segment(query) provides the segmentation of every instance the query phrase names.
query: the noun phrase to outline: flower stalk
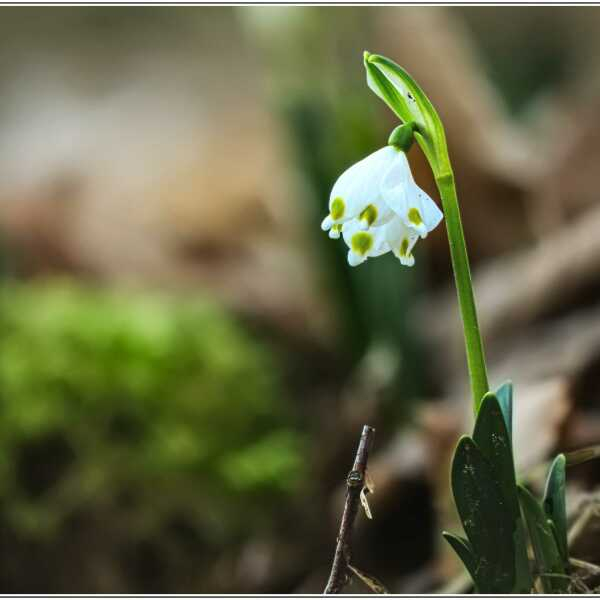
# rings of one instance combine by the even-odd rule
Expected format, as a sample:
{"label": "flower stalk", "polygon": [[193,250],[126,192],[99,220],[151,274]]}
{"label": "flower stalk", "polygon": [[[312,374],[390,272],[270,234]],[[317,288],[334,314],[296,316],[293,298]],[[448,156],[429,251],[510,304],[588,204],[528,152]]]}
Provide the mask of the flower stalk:
{"label": "flower stalk", "polygon": [[451,257],[460,311],[462,319],[468,368],[475,416],[478,412],[484,395],[489,391],[486,364],[483,345],[479,327],[469,262],[459,208],[454,177],[451,171],[435,179],[441,197],[447,230]]}

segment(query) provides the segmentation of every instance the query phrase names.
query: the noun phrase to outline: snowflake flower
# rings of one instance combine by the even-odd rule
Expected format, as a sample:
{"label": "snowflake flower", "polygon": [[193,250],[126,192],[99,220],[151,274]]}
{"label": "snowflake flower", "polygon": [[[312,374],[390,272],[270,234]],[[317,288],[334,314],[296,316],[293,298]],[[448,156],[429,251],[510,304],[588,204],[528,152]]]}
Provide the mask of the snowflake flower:
{"label": "snowflake flower", "polygon": [[382,255],[390,251],[406,266],[414,265],[412,251],[419,237],[423,238],[438,225],[443,216],[436,204],[414,181],[405,152],[394,146],[388,145],[363,159],[346,170],[334,184],[329,201],[329,213],[322,223],[322,229],[329,232],[330,237],[336,239],[342,236],[349,249],[348,261],[351,266],[361,264],[368,258]]}

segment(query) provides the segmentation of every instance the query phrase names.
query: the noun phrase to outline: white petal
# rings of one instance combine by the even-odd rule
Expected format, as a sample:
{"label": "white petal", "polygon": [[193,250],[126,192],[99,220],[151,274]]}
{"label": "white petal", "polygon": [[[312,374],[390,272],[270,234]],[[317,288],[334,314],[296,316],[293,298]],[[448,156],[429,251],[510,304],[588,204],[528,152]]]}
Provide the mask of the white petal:
{"label": "white petal", "polygon": [[348,264],[353,267],[357,266],[361,264],[367,260],[367,257],[354,253],[352,250],[349,250],[347,256]]}
{"label": "white petal", "polygon": [[369,255],[371,257],[375,257],[383,255],[391,250],[390,246],[386,239],[384,226],[380,226],[382,227],[373,228],[369,231],[375,235],[375,240],[373,248],[370,250]]}
{"label": "white petal", "polygon": [[386,239],[392,251],[404,266],[413,266],[414,262],[414,257],[411,251],[419,238],[412,229],[406,226],[402,219],[398,217],[385,226],[385,233]]}
{"label": "white petal", "polygon": [[431,232],[441,221],[443,217],[443,213],[429,195],[415,184],[412,195],[415,199],[416,204],[420,207],[422,218],[428,232]]}
{"label": "white petal", "polygon": [[[334,185],[330,195],[329,204],[330,215],[332,222],[341,223],[359,216],[370,204],[375,207],[376,217],[380,222],[385,219],[389,219],[389,211],[379,192],[382,179],[395,162],[402,159],[402,153],[390,146],[386,146],[353,165],[340,176]],[[370,225],[375,224],[375,220],[370,220]]]}
{"label": "white petal", "polygon": [[389,188],[399,186],[408,187],[413,181],[413,179],[408,160],[405,153],[399,150],[396,150],[397,154],[396,160],[391,164],[381,180],[382,187]]}
{"label": "white petal", "polygon": [[[387,241],[385,233],[385,226],[369,228],[367,231],[364,231],[359,220],[355,219],[344,224],[342,230],[344,240],[347,245],[355,254],[364,256],[366,258],[379,256],[391,250]],[[365,251],[361,252],[357,248],[355,235],[360,233],[363,237],[370,236],[370,243],[368,247]]]}
{"label": "white petal", "polygon": [[357,218],[347,222],[343,224],[342,228],[342,232],[344,240],[349,247],[350,245],[350,239],[353,234],[359,231],[362,231],[360,223]]}
{"label": "white petal", "polygon": [[414,184],[410,168],[405,153],[401,152],[402,159],[399,159],[386,173],[381,182],[381,193],[385,202],[391,211],[401,217],[407,213],[409,192]]}
{"label": "white petal", "polygon": [[334,222],[330,215],[327,215],[323,220],[321,224],[321,228],[324,232],[330,230]]}
{"label": "white petal", "polygon": [[378,227],[390,221],[394,216],[394,212],[389,207],[379,192],[374,202],[370,204],[362,211],[358,217],[363,230],[367,230],[371,227]]}
{"label": "white petal", "polygon": [[400,183],[396,185],[389,185],[389,183],[386,179],[382,185],[382,195],[386,203],[396,216],[402,219],[407,215],[408,209],[408,195],[409,189],[408,185],[404,183]]}
{"label": "white petal", "polygon": [[382,182],[382,194],[387,204],[404,222],[416,234],[423,238],[440,223],[443,215],[435,203],[413,180],[412,175],[408,170],[408,177],[403,177],[403,173],[395,173],[391,169]]}

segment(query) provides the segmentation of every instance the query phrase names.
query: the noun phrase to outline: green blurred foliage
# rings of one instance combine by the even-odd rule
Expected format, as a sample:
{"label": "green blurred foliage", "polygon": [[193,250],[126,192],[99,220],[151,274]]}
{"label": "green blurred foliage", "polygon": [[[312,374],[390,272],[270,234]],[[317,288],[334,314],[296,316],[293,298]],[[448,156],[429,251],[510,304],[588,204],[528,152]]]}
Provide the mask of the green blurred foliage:
{"label": "green blurred foliage", "polygon": [[267,526],[268,510],[293,490],[301,474],[301,437],[293,430],[293,416],[285,412],[278,374],[281,369],[270,352],[222,310],[204,300],[159,296],[144,292],[102,291],[63,281],[5,285],[0,297],[0,497],[4,518],[22,535],[53,535],[64,518],[86,506],[117,507],[128,514],[127,527],[147,531],[173,513],[183,512],[191,524],[200,523],[211,539],[218,540]]}

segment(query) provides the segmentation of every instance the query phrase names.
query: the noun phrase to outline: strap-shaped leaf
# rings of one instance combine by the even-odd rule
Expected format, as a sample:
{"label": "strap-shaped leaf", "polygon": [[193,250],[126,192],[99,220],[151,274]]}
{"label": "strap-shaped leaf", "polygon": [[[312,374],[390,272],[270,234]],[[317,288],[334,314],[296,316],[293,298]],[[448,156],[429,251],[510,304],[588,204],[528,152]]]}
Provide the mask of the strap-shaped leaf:
{"label": "strap-shaped leaf", "polygon": [[454,550],[464,565],[467,571],[475,583],[476,591],[478,590],[478,585],[476,579],[477,571],[476,566],[476,560],[473,554],[469,541],[457,535],[444,531],[442,535]]}
{"label": "strap-shaped leaf", "polygon": [[562,561],[552,529],[551,521],[547,519],[546,515],[541,505],[525,487],[518,485],[519,497],[527,525],[544,593],[559,593],[567,591],[568,581],[565,575]]}
{"label": "strap-shaped leaf", "polygon": [[514,515],[504,498],[492,470],[492,466],[472,439],[464,435],[459,441],[452,464],[452,487],[457,508],[475,559],[475,574],[474,579],[480,593],[510,593],[513,589],[515,581],[515,558],[513,532]]}
{"label": "strap-shaped leaf", "polygon": [[514,534],[515,548],[515,566],[516,570],[515,577],[515,584],[513,593],[518,594],[529,594],[534,587],[534,583],[531,571],[530,562],[527,549],[527,537],[525,524],[521,515],[517,523],[517,527]]}
{"label": "strap-shaped leaf", "polygon": [[497,398],[505,420],[509,434],[512,438],[513,410],[513,385],[511,381],[507,381],[497,388],[495,394]]}
{"label": "strap-shaped leaf", "polygon": [[435,109],[425,94],[411,76],[401,67],[391,60],[383,56],[365,52],[364,61],[367,73],[367,81],[369,86],[392,110],[404,123],[416,123],[415,137],[426,156],[436,177],[451,173],[447,158],[447,147],[444,129]]}
{"label": "strap-shaped leaf", "polygon": [[546,515],[554,524],[557,545],[564,565],[568,567],[567,523],[566,506],[566,460],[564,454],[559,454],[555,459],[551,465],[546,483],[543,501],[543,507]]}
{"label": "strap-shaped leaf", "polygon": [[508,430],[504,413],[495,394],[489,393],[483,397],[477,418],[473,436],[475,442],[493,467],[492,473],[510,509],[512,533],[515,547],[516,573],[514,593],[527,593],[534,587],[530,572],[526,541],[517,492],[511,440]]}
{"label": "strap-shaped leaf", "polygon": [[492,393],[487,393],[482,399],[472,438],[486,458],[493,467],[493,475],[507,501],[513,520],[513,528],[516,528],[516,521],[520,516],[511,441],[507,428],[504,416],[496,396]]}

